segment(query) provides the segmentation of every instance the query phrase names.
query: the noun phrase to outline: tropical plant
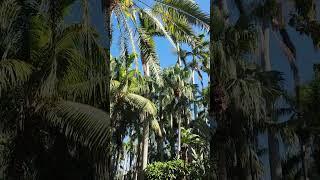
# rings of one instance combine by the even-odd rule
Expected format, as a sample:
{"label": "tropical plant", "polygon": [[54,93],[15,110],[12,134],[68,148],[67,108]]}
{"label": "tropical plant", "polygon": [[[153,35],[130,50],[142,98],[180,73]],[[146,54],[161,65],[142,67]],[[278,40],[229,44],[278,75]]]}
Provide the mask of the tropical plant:
{"label": "tropical plant", "polygon": [[[1,12],[5,17],[12,16],[12,18],[8,18],[10,26],[6,26],[7,20],[0,21],[3,28],[11,28],[5,31],[4,37],[19,39],[19,35],[26,29],[18,30],[20,9],[31,7],[28,11],[33,13],[28,16],[30,24],[27,34],[29,34],[29,41],[21,47],[15,45],[16,41],[11,41],[2,53],[3,57],[1,72],[2,76],[1,89],[7,93],[1,96],[1,106],[6,107],[1,113],[3,117],[3,127],[2,132],[8,138],[4,145],[6,153],[6,178],[11,179],[23,179],[27,178],[36,179],[77,178],[92,178],[101,173],[101,169],[105,170],[106,158],[110,138],[109,117],[107,113],[102,110],[103,106],[90,102],[90,96],[73,96],[65,92],[66,86],[64,82],[75,78],[81,72],[75,72],[75,62],[83,62],[87,58],[97,62],[103,57],[101,49],[96,40],[93,32],[83,24],[77,24],[65,27],[60,25],[63,16],[62,11],[69,6],[69,2],[50,2],[47,9],[41,9],[44,0],[33,6],[26,4],[20,5],[14,1],[8,0],[3,2]],[[16,60],[21,54],[19,48],[29,50],[31,59]],[[73,160],[79,164],[86,162],[91,165],[76,168],[71,164]],[[77,50],[83,49],[85,53],[89,48],[91,44],[91,54],[98,55],[94,57],[83,54]],[[53,154],[58,154],[57,158],[52,160],[50,165],[48,159]],[[80,168],[84,168],[81,174],[75,174]],[[55,164],[66,164],[65,168]],[[90,84],[86,84],[85,88],[90,89]],[[48,172],[52,164],[55,168]],[[4,45],[8,43],[4,42],[0,43]],[[57,175],[55,171],[61,171]],[[50,34],[44,37],[43,34]]]}

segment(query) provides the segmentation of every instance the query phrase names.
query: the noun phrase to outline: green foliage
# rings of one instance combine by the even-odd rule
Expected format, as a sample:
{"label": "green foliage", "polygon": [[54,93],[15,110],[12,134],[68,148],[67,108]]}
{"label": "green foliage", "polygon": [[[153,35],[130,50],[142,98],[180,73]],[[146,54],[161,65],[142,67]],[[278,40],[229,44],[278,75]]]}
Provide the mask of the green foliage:
{"label": "green foliage", "polygon": [[148,165],[145,171],[146,175],[146,178],[150,180],[166,180],[183,179],[183,177],[188,176],[193,173],[191,165],[186,163],[182,160],[171,160],[173,161],[161,162],[157,162]]}

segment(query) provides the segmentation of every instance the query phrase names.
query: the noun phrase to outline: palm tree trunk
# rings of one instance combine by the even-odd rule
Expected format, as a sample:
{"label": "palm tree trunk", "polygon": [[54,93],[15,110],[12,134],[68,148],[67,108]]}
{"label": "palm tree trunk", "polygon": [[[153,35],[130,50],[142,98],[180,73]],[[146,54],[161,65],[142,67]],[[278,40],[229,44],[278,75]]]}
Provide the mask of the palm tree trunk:
{"label": "palm tree trunk", "polygon": [[269,159],[271,175],[271,180],[280,180],[282,177],[282,171],[279,149],[279,142],[274,132],[270,131],[268,133],[268,137],[269,155]]}
{"label": "palm tree trunk", "polygon": [[136,164],[134,174],[134,180],[138,180],[138,176],[139,177],[141,173],[140,174],[141,159],[142,147],[142,143],[141,143],[142,141],[140,137],[138,137],[138,142],[136,148],[137,155],[136,158]]}
{"label": "palm tree trunk", "polygon": [[[280,155],[279,148],[279,143],[275,132],[269,130],[268,133],[269,156],[270,169],[271,177],[272,180],[280,180],[282,177],[282,171]],[[271,65],[269,48],[270,46],[270,31],[269,27],[267,27],[266,23],[264,23],[262,29],[261,40],[262,38],[262,47],[261,52],[262,64],[264,68],[265,71],[270,71],[272,70]],[[272,106],[270,102],[269,102],[267,106],[268,112],[270,115],[272,110]]]}
{"label": "palm tree trunk", "polygon": [[160,161],[163,161],[164,159],[164,154],[163,150],[164,151],[163,147],[164,139],[164,133],[162,132],[163,124],[162,118],[163,114],[162,99],[161,95],[160,94],[159,111],[159,121],[162,135],[159,140],[159,147],[158,151],[160,154]]}
{"label": "palm tree trunk", "polygon": [[[143,172],[147,166],[148,160],[148,154],[149,136],[149,128],[150,124],[148,118],[147,120],[147,116],[144,116],[143,119],[143,124],[142,141],[142,153],[141,164],[140,175],[140,179],[144,179],[144,172]],[[144,58],[145,56],[143,52],[141,52],[142,61],[142,65],[145,77],[149,77],[150,75],[150,73],[148,63]]]}
{"label": "palm tree trunk", "polygon": [[[196,102],[197,98],[197,89],[194,89],[193,93],[194,103],[193,102],[194,109],[194,119],[196,120],[198,112],[197,111],[197,106]],[[195,81],[195,72],[193,69],[192,74],[192,83],[195,87],[196,86]],[[189,123],[190,122],[186,123],[189,124]]]}
{"label": "palm tree trunk", "polygon": [[177,151],[176,153],[177,159],[180,159],[181,147],[181,117],[179,114],[177,118],[178,122],[178,136],[177,145],[178,143],[177,147]]}
{"label": "palm tree trunk", "polygon": [[[306,129],[306,123],[304,119],[302,126],[303,127],[299,127],[297,131],[299,137],[300,155],[301,164],[303,180],[309,180],[308,175],[308,169],[307,164],[308,166],[308,161],[306,155],[306,142],[308,138],[306,136],[306,132],[305,127]],[[298,120],[301,120],[302,116],[301,112],[300,95],[300,85],[299,87],[296,83],[296,101],[298,113]],[[298,81],[299,79],[297,78],[296,77],[295,82],[300,82]]]}
{"label": "palm tree trunk", "polygon": [[[178,112],[177,114],[178,128],[178,133],[177,148],[176,155],[177,159],[180,159],[181,149],[181,116]],[[182,64],[180,53],[180,45],[177,41],[176,45],[178,53],[177,56],[177,63],[180,68],[181,68]],[[176,98],[178,98],[177,96]]]}
{"label": "palm tree trunk", "polygon": [[147,118],[145,116],[144,119],[143,126],[142,143],[142,156],[141,161],[140,178],[138,179],[144,179],[144,172],[142,172],[146,169],[148,161],[148,151],[149,135],[149,122]]}
{"label": "palm tree trunk", "polygon": [[180,68],[182,65],[182,63],[180,55],[180,44],[178,43],[176,43],[177,53],[178,58],[177,60],[177,64]]}
{"label": "palm tree trunk", "polygon": [[309,180],[308,175],[308,171],[306,154],[306,145],[304,144],[304,140],[301,136],[299,139],[299,141],[301,158],[302,172],[303,176],[303,180]]}

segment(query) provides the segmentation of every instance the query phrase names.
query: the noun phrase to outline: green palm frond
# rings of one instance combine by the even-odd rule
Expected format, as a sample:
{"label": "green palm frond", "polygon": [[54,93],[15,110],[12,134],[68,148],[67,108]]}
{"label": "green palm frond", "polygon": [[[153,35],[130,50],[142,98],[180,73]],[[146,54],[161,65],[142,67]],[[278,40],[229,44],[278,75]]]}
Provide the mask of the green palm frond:
{"label": "green palm frond", "polygon": [[[125,13],[123,9],[119,10],[122,12],[122,17],[120,14],[120,19],[121,19],[123,23],[122,23],[124,27],[124,30],[128,36],[129,40],[131,44],[132,52],[133,54],[137,54],[136,47],[134,40],[134,35],[131,28],[130,27],[129,23],[125,17],[123,16]],[[136,55],[134,59],[135,61],[135,65],[137,69],[138,67],[138,59]],[[130,19],[133,21],[135,21],[134,15],[133,18]]]}
{"label": "green palm frond", "polygon": [[203,28],[208,30],[209,29],[210,19],[209,21],[209,16],[201,11],[199,7],[194,1],[188,0],[154,0],[161,6],[163,6],[163,8],[174,11],[178,14],[181,14],[187,18],[189,22],[197,26],[199,26]]}
{"label": "green palm frond", "polygon": [[162,133],[161,128],[157,120],[154,118],[151,122],[151,128],[158,136],[162,137]]}
{"label": "green palm frond", "polygon": [[1,91],[6,90],[27,81],[32,72],[32,66],[29,64],[25,62],[19,60],[11,59],[6,59],[1,61],[0,62],[0,94],[1,96]]}
{"label": "green palm frond", "polygon": [[152,10],[148,9],[141,9],[141,13],[143,13],[149,17],[151,18],[149,19],[153,21],[153,22],[157,27],[164,35],[169,41],[174,48],[177,49],[176,45],[174,41],[167,30],[166,30],[164,26],[159,19],[157,15],[152,12]]}
{"label": "green palm frond", "polygon": [[150,115],[155,116],[157,113],[157,109],[155,105],[151,101],[144,97],[136,94],[130,93],[129,93],[124,96],[124,97],[126,101],[127,102],[131,105],[137,109],[142,113],[146,113]]}
{"label": "green palm frond", "polygon": [[[191,44],[195,41],[196,41],[195,36],[196,36],[194,32],[192,24],[189,23],[187,18],[182,14],[175,11],[168,11],[168,9],[163,9],[162,5],[161,7],[156,5],[152,10],[155,14],[160,16],[165,28],[167,31],[172,37],[174,39],[179,42],[183,42]],[[160,32],[156,31],[154,35],[159,35],[158,33]]]}
{"label": "green palm frond", "polygon": [[107,87],[108,82],[107,81],[107,77],[94,77],[87,80],[76,83],[71,84],[67,84],[62,87],[63,88],[62,90],[67,94],[72,95],[73,98],[80,98],[84,100],[91,100],[89,99],[100,97],[102,101],[103,100],[105,99],[105,93],[104,93]]}
{"label": "green palm frond", "polygon": [[110,124],[110,116],[105,112],[101,110],[91,106],[75,102],[61,100],[53,104],[54,105],[44,109],[45,117],[53,126],[61,128],[61,129],[66,136],[73,139],[78,142],[82,143],[90,147],[90,148],[103,147],[107,148],[110,140],[110,133],[111,129]]}
{"label": "green palm frond", "polygon": [[41,86],[39,91],[39,95],[41,96],[48,97],[55,94],[57,89],[56,90],[58,81],[57,74],[58,69],[57,68],[57,63],[58,62],[54,61],[49,71],[49,74],[43,78]]}
{"label": "green palm frond", "polygon": [[190,128],[186,129],[183,127],[181,129],[181,142],[182,144],[193,145],[202,145],[204,144],[204,140],[198,135],[193,133],[193,129]]}
{"label": "green palm frond", "polygon": [[148,63],[150,70],[151,76],[154,77],[157,83],[159,84],[163,83],[161,81],[161,72],[160,63],[158,57],[156,53],[154,42],[152,38],[144,29],[140,28],[139,31],[139,41],[140,39],[139,47],[142,55],[141,59],[142,57],[146,63]]}
{"label": "green palm frond", "polygon": [[3,0],[0,4],[0,28],[2,33],[4,29],[11,30],[13,25],[14,21],[18,18],[19,12],[21,8],[16,0]]}
{"label": "green palm frond", "polygon": [[45,21],[45,17],[43,15],[39,14],[39,15],[31,17],[30,28],[31,43],[32,49],[39,49],[49,43],[51,34],[51,32],[49,28],[49,25],[45,23],[42,23]]}

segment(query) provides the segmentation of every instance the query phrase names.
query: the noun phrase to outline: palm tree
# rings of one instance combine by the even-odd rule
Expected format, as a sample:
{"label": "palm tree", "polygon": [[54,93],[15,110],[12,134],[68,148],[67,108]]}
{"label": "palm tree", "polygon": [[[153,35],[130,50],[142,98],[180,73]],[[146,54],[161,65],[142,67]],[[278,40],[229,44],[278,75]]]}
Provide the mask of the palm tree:
{"label": "palm tree", "polygon": [[[276,132],[272,130],[268,130],[268,140],[269,154],[269,158],[271,177],[272,180],[280,180],[282,177],[281,161],[280,157],[279,146],[279,142],[276,136]],[[261,63],[263,67],[266,72],[270,72],[272,70],[270,56],[270,50],[269,52],[270,44],[270,20],[267,18],[263,18],[261,28]],[[272,114],[272,107],[274,103],[274,101],[275,100],[267,102],[269,107],[267,107],[270,114]],[[266,17],[270,16],[265,14],[267,13],[265,12],[264,11],[264,16]]]}
{"label": "palm tree", "polygon": [[[152,79],[156,72],[151,61],[155,61],[155,56],[150,37],[154,35],[144,27],[140,27],[141,21],[136,20],[132,28],[137,30],[142,43],[140,48],[146,75],[150,74],[150,78],[142,77],[137,71],[122,67],[116,70],[117,75],[112,74],[112,80],[110,81],[109,65],[113,61],[109,56],[108,48],[103,48],[98,42],[98,34],[90,27],[88,1],[82,0],[83,12],[82,23],[63,26],[63,10],[74,2],[48,1],[48,6],[41,2],[30,5],[30,24],[29,33],[24,33],[30,37],[24,39],[28,41],[31,58],[21,59],[22,54],[14,49],[23,49],[14,41],[19,34],[15,23],[20,16],[18,7],[13,0],[7,0],[1,3],[1,12],[5,15],[1,22],[1,28],[8,28],[2,31],[1,51],[0,72],[1,107],[5,107],[2,114],[6,122],[14,121],[23,134],[15,140],[30,145],[20,157],[11,153],[9,169],[14,169],[10,173],[23,178],[40,179],[69,178],[73,179],[87,173],[87,177],[114,177],[113,169],[117,170],[123,154],[120,147],[114,155],[110,155],[111,150],[116,149],[125,136],[137,130],[138,120],[147,119],[151,122],[152,129],[157,129],[155,105],[150,101],[154,99],[152,90],[148,89],[147,85],[153,85]],[[193,42],[194,35],[191,30],[193,25],[201,25],[207,27],[204,22],[207,17],[201,13],[196,14],[198,9],[193,2],[179,1],[157,1],[157,7],[149,11],[143,8],[138,12],[148,16],[151,25],[156,35],[164,36],[176,43]],[[116,8],[118,12],[126,11],[136,15],[132,10],[138,6],[122,1],[108,1],[105,3],[107,18]],[[77,175],[69,175],[73,173],[61,173],[68,171],[73,172],[71,163],[78,162],[87,170]],[[186,109],[184,114],[181,120],[191,121]],[[110,36],[110,18],[106,24],[106,32]],[[7,131],[15,130],[15,126],[4,126]],[[124,118],[123,114],[135,115],[133,119]],[[137,56],[133,55],[125,58],[129,61],[134,60]],[[50,158],[43,167],[38,165],[47,158]],[[55,165],[50,172],[46,171],[50,166],[49,161]],[[178,105],[179,108],[191,105],[187,103]],[[18,92],[24,92],[25,97],[17,96]],[[8,148],[14,148],[14,144],[7,143]],[[176,24],[177,30],[173,31],[171,25]],[[55,151],[58,155],[56,160],[52,155]],[[56,165],[60,163],[65,164],[67,168]],[[123,22],[129,19],[118,16]],[[183,12],[181,17],[177,16],[178,12]],[[19,113],[14,113],[17,109],[21,109]],[[150,99],[144,98],[143,95],[147,95]],[[155,17],[156,11],[160,17]],[[127,76],[121,76],[122,71]],[[109,90],[109,83],[113,84]],[[113,121],[109,120],[111,114]],[[60,173],[52,175],[55,171]],[[164,13],[169,9],[169,14]],[[87,162],[89,167],[84,167]],[[142,86],[138,82],[144,82]],[[194,15],[188,14],[193,11]],[[179,6],[179,11],[175,8]],[[110,107],[110,97],[112,102]],[[27,166],[23,167],[24,162]],[[43,9],[39,7],[47,7]]]}
{"label": "palm tree", "polygon": [[[314,103],[318,100],[319,96],[319,77],[317,71],[317,67],[315,64],[314,68],[315,74],[314,79],[310,82],[306,84],[301,86],[300,100],[301,106],[301,111],[303,114],[303,121],[297,118],[295,113],[293,117],[287,124],[287,128],[292,132],[292,136],[296,137],[291,139],[295,140],[290,144],[285,144],[289,147],[293,146],[294,147],[301,146],[301,140],[305,146],[305,148],[302,152],[299,148],[292,152],[288,152],[285,159],[283,160],[282,164],[284,171],[284,177],[288,179],[291,178],[304,178],[308,177],[313,178],[318,178],[319,175],[317,171],[318,165],[316,162],[318,149],[318,136],[317,138],[319,124],[318,120],[319,112],[314,107]],[[294,102],[293,108],[295,108],[295,102]],[[301,128],[304,124],[305,126]]]}
{"label": "palm tree", "polygon": [[[108,13],[106,19],[107,27],[107,32],[110,32],[109,28],[110,20],[110,14],[115,14],[118,20],[119,24],[125,28],[123,33],[127,33],[132,46],[133,53],[135,53],[134,39],[132,31],[139,25],[135,17],[137,16],[136,13],[140,13],[147,17],[158,30],[164,35],[174,44],[172,39],[167,31],[161,23],[157,16],[160,16],[163,20],[167,19],[167,21],[170,20],[165,12],[166,10],[173,14],[168,14],[168,15],[181,14],[177,16],[181,22],[187,22],[195,25],[199,25],[205,28],[208,27],[208,19],[206,15],[200,11],[199,7],[192,1],[170,0],[159,1],[155,1],[157,8],[153,11],[151,10],[149,5],[141,1],[135,1],[131,0],[127,1],[113,1],[105,3],[105,12]],[[143,148],[144,156],[146,156],[148,152],[147,144],[148,138],[145,136],[148,136],[148,125],[146,122],[144,130],[145,137],[143,138],[145,142]],[[177,30],[184,34],[190,30],[185,28],[185,24],[175,23],[170,22],[166,24],[170,24],[177,28]],[[146,36],[143,30],[138,30],[139,34],[140,42],[145,41]],[[143,157],[142,160],[143,164],[142,168],[145,168],[146,162],[147,157]],[[128,21],[129,19],[135,27],[130,27]],[[136,58],[136,68],[138,68],[138,64]],[[150,55],[146,54],[143,56],[146,57]],[[146,60],[144,60],[143,64],[146,64]],[[143,69],[148,69],[145,65]],[[109,38],[110,41],[110,34],[108,34]]]}
{"label": "palm tree", "polygon": [[[139,14],[143,15],[145,19],[149,20],[159,34],[160,33],[163,35],[175,46],[173,41],[168,30],[164,27],[169,24],[174,27],[176,31],[182,34],[191,36],[190,31],[189,24],[194,25],[200,26],[204,28],[208,28],[208,18],[206,14],[202,12],[199,8],[195,3],[191,1],[171,0],[155,0],[155,4],[153,6],[141,1],[130,0],[126,1],[118,1],[114,0],[107,3],[103,3],[105,8],[105,12],[107,12],[111,15],[115,15],[119,26],[123,27],[123,30],[121,32],[122,36],[120,37],[122,41],[128,40],[130,42],[133,53],[135,53],[136,49],[134,43],[134,30],[137,30],[139,39],[144,39],[144,31],[138,30],[139,26],[139,22],[138,20]],[[110,18],[109,16],[106,18],[109,29],[110,22]],[[130,26],[129,22],[132,22],[133,26]],[[173,17],[176,19],[169,19]],[[170,12],[169,15],[166,11]],[[165,23],[161,23],[162,20]],[[111,37],[111,34],[107,35]],[[111,39],[110,37],[107,39]]]}
{"label": "palm tree", "polygon": [[[45,138],[42,131],[46,131],[50,132],[47,138],[55,142],[54,148],[60,149],[64,149],[64,153],[68,154],[66,146],[62,146],[57,142],[63,142],[67,139],[77,144],[77,147],[83,146],[95,152],[97,156],[105,154],[105,147],[107,147],[109,134],[109,120],[108,115],[95,104],[91,106],[80,103],[79,98],[72,99],[64,93],[65,84],[57,82],[75,78],[75,72],[70,71],[75,61],[83,60],[85,56],[79,55],[81,51],[77,51],[77,48],[83,47],[86,53],[88,47],[82,43],[82,37],[87,37],[88,28],[84,28],[80,25],[69,26],[65,28],[61,28],[58,24],[61,20],[61,12],[68,4],[61,3],[50,6],[49,15],[49,21],[45,21],[47,16],[36,10],[32,17],[30,32],[30,40],[34,43],[30,46],[31,50],[32,60],[29,65],[23,61],[15,60],[6,60],[10,55],[13,59],[16,53],[12,50],[15,41],[11,41],[5,49],[1,72],[1,90],[5,91],[8,96],[1,96],[2,101],[8,104],[1,104],[8,107],[4,111],[4,119],[8,120],[12,119],[13,122],[22,122],[15,120],[21,118],[14,116],[8,116],[16,109],[16,103],[20,96],[15,96],[16,88],[21,89],[25,89],[25,100],[21,102],[25,110],[19,114],[24,118],[23,131],[23,135],[17,141],[28,143],[30,148],[24,149],[24,153],[19,155],[11,154],[10,161],[8,168],[8,175],[14,175],[11,177],[24,178],[33,168],[40,168],[35,164],[29,164],[29,170],[20,168],[19,164],[28,162],[28,158],[34,158],[41,162],[47,153],[43,149],[48,141],[38,141]],[[1,14],[12,15],[8,19],[14,22],[18,7],[13,1],[8,1],[3,2],[5,6],[1,10]],[[90,36],[90,42],[96,53],[101,55],[97,58],[103,57],[95,39]],[[51,37],[44,36],[37,40],[38,34],[50,31]],[[1,32],[11,33],[15,32],[14,26],[8,26],[10,29]],[[102,155],[98,158],[92,157],[98,164],[103,161]],[[41,179],[46,176],[41,169],[37,176]],[[90,101],[86,96],[82,96],[82,103],[87,99]],[[14,11],[7,11],[9,6]],[[13,38],[14,34],[6,34]],[[15,91],[9,92],[9,88]],[[10,133],[11,127],[7,127]],[[64,138],[59,135],[65,134]],[[15,169],[20,170],[17,174]],[[55,135],[61,137],[56,139]],[[21,82],[28,80],[28,83]],[[6,23],[6,21],[1,21],[1,23]],[[12,144],[8,144],[9,149]],[[0,44],[6,44],[4,41]],[[67,59],[68,64],[65,63]]]}
{"label": "palm tree", "polygon": [[[146,120],[149,124],[150,120],[154,131],[156,131],[158,135],[161,135],[161,131],[159,131],[159,126],[155,118],[157,110],[154,104],[148,99],[140,95],[144,94],[149,91],[147,81],[145,82],[144,78],[134,70],[123,69],[124,67],[119,66],[117,67],[121,69],[115,70],[122,73],[114,77],[112,81],[113,81],[112,89],[112,98],[114,95],[115,99],[113,101],[113,106],[118,108],[112,108],[112,114],[118,114],[116,113],[122,114],[125,109],[122,110],[124,103],[134,107],[138,113],[138,120],[143,120],[142,123],[145,124]],[[128,68],[135,57],[135,54],[127,60],[130,63],[124,68]],[[123,123],[120,128],[115,129],[125,130],[128,125]],[[136,133],[140,133],[140,130],[135,128]],[[125,116],[121,115],[122,118],[126,118]],[[122,83],[130,83],[127,85]],[[140,161],[138,157],[137,163]],[[134,76],[139,75],[138,78]],[[117,117],[112,119],[118,119]],[[114,80],[119,79],[116,81]],[[137,93],[139,94],[132,94]],[[120,133],[115,133],[118,134]]]}
{"label": "palm tree", "polygon": [[[254,179],[259,173],[259,159],[254,156],[256,154],[255,145],[257,133],[262,132],[264,128],[253,130],[252,127],[261,127],[266,114],[264,102],[258,97],[263,97],[265,92],[271,92],[278,93],[274,85],[269,87],[268,83],[264,83],[264,80],[257,77],[252,78],[249,82],[250,73],[244,69],[250,69],[261,75],[265,73],[259,72],[259,68],[252,65],[244,59],[243,54],[252,53],[256,43],[248,41],[247,37],[254,37],[256,33],[253,33],[249,22],[240,19],[235,23],[234,27],[227,23],[217,20],[220,15],[216,15],[214,21],[210,21],[213,23],[212,27],[222,27],[216,28],[216,32],[211,29],[211,43],[216,42],[211,45],[211,64],[211,71],[212,73],[210,78],[215,84],[210,83],[213,91],[211,93],[212,97],[215,101],[211,102],[211,113],[216,116],[216,131],[215,138],[221,137],[220,142],[232,141],[236,136],[237,139],[235,145],[237,151],[234,152],[236,161],[235,170],[238,169],[240,174],[234,172],[228,176],[234,175],[240,178],[250,178]],[[226,179],[228,175],[226,175],[227,169],[231,165],[225,162],[232,161],[233,158],[228,158],[222,153],[217,154],[221,161],[220,165],[218,159],[218,171],[221,174],[217,176],[221,179]],[[215,147],[219,152],[218,147],[223,153],[224,149],[234,149],[231,145],[224,147],[219,147],[219,139],[214,139],[218,142],[212,142],[212,147]],[[236,129],[228,132],[229,127],[228,123],[235,127],[242,127],[246,129],[244,133]],[[249,161],[245,166],[241,165],[243,152]],[[224,95],[228,95],[228,106],[226,106]],[[228,38],[233,38],[236,33],[240,38],[236,40]],[[235,117],[240,117],[241,121],[238,123]],[[253,82],[254,86],[262,88],[250,88]],[[247,154],[243,149],[250,149]],[[228,71],[223,71],[220,69],[228,69]],[[238,114],[233,117],[232,114]],[[221,117],[223,120],[218,121]],[[247,171],[251,169],[251,173]],[[243,87],[248,87],[247,90]],[[214,57],[214,63],[212,61]]]}
{"label": "palm tree", "polygon": [[[30,50],[28,34],[28,29],[29,14],[26,8],[26,1],[21,1],[20,5],[15,1],[11,1],[7,0],[2,2],[0,11],[2,15],[0,22],[1,22],[1,51],[0,72],[1,76],[0,81],[0,97],[5,92],[11,91],[12,87],[16,87],[20,85],[26,81],[31,73],[32,69],[28,62],[30,58]],[[14,153],[16,165],[12,169],[12,174],[16,174],[16,177],[21,177],[20,169],[22,168],[22,155],[21,151],[17,150]],[[23,104],[24,98],[21,98],[19,104],[20,102],[20,122],[21,125],[23,121]],[[17,139],[21,138],[23,129],[20,125],[16,132]],[[14,48],[19,46],[18,41],[22,39],[22,44],[19,53],[15,52]],[[20,30],[15,28],[18,24],[22,21]],[[19,147],[22,147],[18,140],[16,145]],[[19,91],[23,94],[24,90],[22,87]],[[24,14],[21,18],[20,14]]]}
{"label": "palm tree", "polygon": [[[286,29],[285,23],[283,17],[285,16],[282,11],[283,3],[282,1],[267,1],[263,4],[258,6],[255,11],[256,15],[257,15],[261,25],[261,37],[260,35],[261,43],[261,63],[264,67],[265,71],[271,71],[271,65],[269,48],[270,44],[270,40],[271,26],[280,33],[282,39],[280,40],[278,37],[280,45],[283,49],[284,53],[288,56],[288,61],[292,69],[296,88],[298,94],[299,80],[297,68],[295,63],[296,51],[294,46]],[[272,179],[281,179],[281,162],[279,153],[279,144],[278,140],[276,136],[276,132],[269,131],[268,136],[269,152],[271,175]],[[237,0],[237,6],[243,17],[244,16],[249,16],[248,13],[243,11],[244,7],[243,3]],[[272,111],[272,103],[270,103],[269,111]]]}

